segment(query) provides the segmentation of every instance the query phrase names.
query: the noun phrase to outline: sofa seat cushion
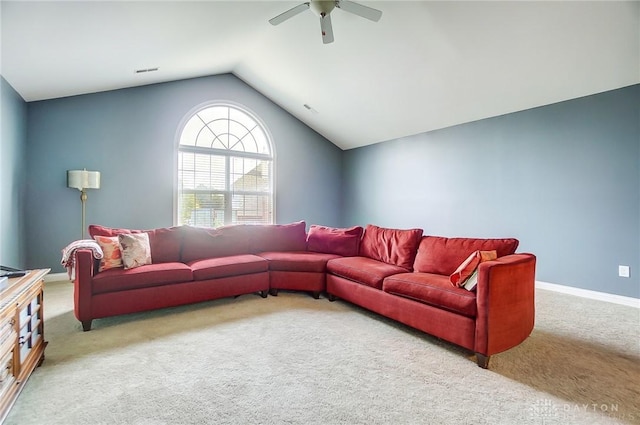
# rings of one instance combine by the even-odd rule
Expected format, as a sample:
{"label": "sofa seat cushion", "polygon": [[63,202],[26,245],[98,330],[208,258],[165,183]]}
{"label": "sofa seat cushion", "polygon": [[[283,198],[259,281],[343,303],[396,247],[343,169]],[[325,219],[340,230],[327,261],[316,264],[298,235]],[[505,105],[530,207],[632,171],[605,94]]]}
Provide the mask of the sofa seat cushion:
{"label": "sofa seat cushion", "polygon": [[336,258],[342,258],[338,255],[305,251],[283,252],[268,252],[258,253],[259,256],[269,261],[269,270],[280,271],[312,272],[323,273],[326,271],[326,265],[328,260]]}
{"label": "sofa seat cushion", "polygon": [[428,273],[421,273],[415,272],[394,275],[386,278],[383,283],[383,291],[458,313],[471,317],[475,317],[477,313],[475,292],[469,291],[462,288],[452,286],[448,276]]}
{"label": "sofa seat cushion", "polygon": [[192,270],[186,264],[176,262],[151,264],[129,269],[117,268],[106,270],[94,276],[92,286],[94,294],[113,292],[131,289],[185,282],[193,280]]}
{"label": "sofa seat cushion", "polygon": [[393,265],[366,257],[346,257],[329,260],[327,263],[327,272],[332,274],[338,276],[382,290],[382,284],[384,279],[389,276],[400,273],[406,273],[406,269]]}
{"label": "sofa seat cushion", "polygon": [[516,251],[519,241],[513,238],[493,239],[465,238],[452,238],[433,236],[424,236],[420,242],[413,267],[414,271],[418,272],[431,273],[443,275],[451,275],[457,268],[469,255],[475,251],[490,251],[495,250],[498,257],[512,254]]}
{"label": "sofa seat cushion", "polygon": [[193,271],[193,276],[194,280],[200,280],[213,279],[268,271],[268,263],[265,259],[255,255],[249,254],[237,255],[199,260],[193,261],[188,264]]}

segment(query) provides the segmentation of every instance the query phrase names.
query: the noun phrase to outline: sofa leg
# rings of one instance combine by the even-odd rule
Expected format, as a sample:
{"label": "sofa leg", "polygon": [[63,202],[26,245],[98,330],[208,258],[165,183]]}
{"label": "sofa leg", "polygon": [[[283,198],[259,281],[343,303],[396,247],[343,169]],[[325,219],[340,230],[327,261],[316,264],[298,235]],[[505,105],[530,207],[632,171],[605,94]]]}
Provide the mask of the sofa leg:
{"label": "sofa leg", "polygon": [[268,292],[270,291],[266,290],[262,290],[264,291],[260,291],[259,293],[262,298],[267,298]]}
{"label": "sofa leg", "polygon": [[330,293],[327,293],[327,297],[330,302],[332,302],[336,300],[338,298],[334,297],[336,296]]}
{"label": "sofa leg", "polygon": [[476,357],[478,366],[484,369],[488,369],[489,361],[490,360],[490,356],[486,356],[482,354],[478,353],[476,353]]}
{"label": "sofa leg", "polygon": [[269,295],[274,296],[278,296],[278,289],[276,288],[270,288],[269,291]]}
{"label": "sofa leg", "polygon": [[320,297],[320,292],[318,291],[313,291],[311,294],[314,299],[319,299]]}
{"label": "sofa leg", "polygon": [[82,327],[85,332],[91,330],[92,320],[87,320],[85,321],[81,321]]}

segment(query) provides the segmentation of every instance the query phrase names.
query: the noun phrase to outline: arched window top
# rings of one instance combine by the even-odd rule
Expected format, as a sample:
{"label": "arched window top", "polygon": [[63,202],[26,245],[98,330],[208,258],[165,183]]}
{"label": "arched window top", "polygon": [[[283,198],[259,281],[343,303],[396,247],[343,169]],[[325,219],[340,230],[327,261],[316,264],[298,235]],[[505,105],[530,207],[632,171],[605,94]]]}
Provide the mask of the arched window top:
{"label": "arched window top", "polygon": [[274,223],[273,171],[274,167],[273,149],[265,127],[255,116],[239,107],[225,104],[213,104],[205,106],[189,116],[179,136],[177,162],[177,182],[176,223],[198,226],[213,227],[232,224],[253,224]]}
{"label": "arched window top", "polygon": [[182,131],[180,139],[180,145],[257,154],[272,156],[270,143],[261,124],[247,112],[233,106],[220,104],[208,106],[196,112],[187,122]]}

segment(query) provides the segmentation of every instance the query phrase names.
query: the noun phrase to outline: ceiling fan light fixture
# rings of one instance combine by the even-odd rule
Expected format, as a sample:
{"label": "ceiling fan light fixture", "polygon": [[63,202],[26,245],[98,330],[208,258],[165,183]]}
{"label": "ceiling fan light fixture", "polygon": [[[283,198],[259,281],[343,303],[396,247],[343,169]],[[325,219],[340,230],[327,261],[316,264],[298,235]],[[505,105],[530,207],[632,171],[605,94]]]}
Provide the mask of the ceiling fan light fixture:
{"label": "ceiling fan light fixture", "polygon": [[310,8],[320,19],[322,40],[324,44],[332,43],[334,39],[330,14],[334,8],[338,8],[346,12],[351,13],[369,20],[376,22],[380,19],[382,12],[376,9],[348,0],[310,0],[292,8],[269,20],[272,25],[278,25],[287,20]]}
{"label": "ceiling fan light fixture", "polygon": [[336,4],[335,0],[334,1],[320,0],[315,0],[310,2],[310,8],[314,13],[320,17],[324,17],[330,14],[333,9],[335,8]]}

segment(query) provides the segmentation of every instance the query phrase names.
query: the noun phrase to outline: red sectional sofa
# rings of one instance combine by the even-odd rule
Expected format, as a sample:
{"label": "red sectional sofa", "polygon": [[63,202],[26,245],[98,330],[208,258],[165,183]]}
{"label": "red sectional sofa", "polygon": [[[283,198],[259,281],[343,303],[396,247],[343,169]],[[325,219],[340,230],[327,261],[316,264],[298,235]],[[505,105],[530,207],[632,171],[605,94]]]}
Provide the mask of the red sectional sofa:
{"label": "red sectional sofa", "polygon": [[[342,229],[312,225],[307,234],[305,221],[284,225],[241,225],[210,229],[185,226],[148,230],[116,229],[93,225],[88,230],[92,237],[116,238],[137,233],[146,233],[150,252],[149,263],[130,268],[116,267],[100,271],[101,264],[92,250],[80,248],[75,251],[74,312],[86,332],[94,319],[253,293],[277,295],[279,290],[309,291],[316,299],[325,291],[331,301],[339,298],[476,352],[478,365],[487,369],[490,356],[518,345],[531,333],[534,323],[534,307],[535,255],[515,252],[519,242],[515,239],[483,239],[424,236],[421,229],[389,229],[372,225]],[[496,259],[482,262],[477,267],[477,287],[469,290],[453,285],[449,277],[475,251],[495,251]]]}

